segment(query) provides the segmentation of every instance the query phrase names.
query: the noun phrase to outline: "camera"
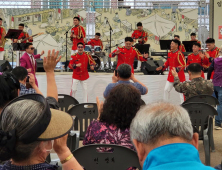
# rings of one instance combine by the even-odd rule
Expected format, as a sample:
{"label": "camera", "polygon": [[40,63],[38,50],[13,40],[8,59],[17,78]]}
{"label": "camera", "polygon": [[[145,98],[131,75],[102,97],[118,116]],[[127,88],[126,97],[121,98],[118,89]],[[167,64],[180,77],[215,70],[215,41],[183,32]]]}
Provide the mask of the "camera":
{"label": "camera", "polygon": [[29,78],[31,77],[27,76],[26,82],[28,83],[29,82]]}

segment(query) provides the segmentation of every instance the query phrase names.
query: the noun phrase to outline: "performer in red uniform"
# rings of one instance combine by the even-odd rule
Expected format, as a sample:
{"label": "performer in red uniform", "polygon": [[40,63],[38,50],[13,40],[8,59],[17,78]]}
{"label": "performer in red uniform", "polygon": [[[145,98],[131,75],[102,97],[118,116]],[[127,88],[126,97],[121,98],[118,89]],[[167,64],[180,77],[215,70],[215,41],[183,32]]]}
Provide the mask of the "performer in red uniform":
{"label": "performer in red uniform", "polygon": [[[29,39],[22,42],[21,43],[33,42],[33,38],[31,36],[30,38],[28,33],[24,31],[24,24],[20,23],[22,24],[19,24],[18,29],[23,31],[21,33],[18,38],[18,39],[14,39],[13,43],[14,42],[15,43],[19,43],[19,39],[21,42],[22,39],[29,38]],[[20,65],[19,61],[20,59],[26,51],[24,50],[20,51],[17,51],[16,54],[17,52],[17,56],[16,65],[18,66]],[[20,52],[20,55],[19,53]]]}
{"label": "performer in red uniform", "polygon": [[[200,45],[201,46],[201,41],[200,41],[196,39],[196,33],[192,33],[190,35],[191,36],[191,41],[197,41],[197,43],[199,43]],[[201,48],[201,47],[200,48]]]}
{"label": "performer in red uniform", "polygon": [[[182,52],[186,52],[184,45],[180,42],[179,50]],[[181,41],[180,40],[180,36],[178,35],[174,35],[174,39]]]}
{"label": "performer in red uniform", "polygon": [[0,18],[0,60],[4,60],[4,44],[6,43],[2,42],[5,40],[3,38],[5,37],[6,33],[5,29],[2,25],[2,18]]}
{"label": "performer in red uniform", "polygon": [[[167,82],[165,86],[164,93],[164,99],[165,101],[169,101],[170,93],[173,87],[174,77],[171,72],[172,68],[175,67],[178,73],[178,75],[181,83],[185,81],[185,77],[184,70],[186,66],[186,64],[184,56],[178,49],[179,45],[180,47],[180,42],[181,41],[173,39],[171,43],[171,50],[168,54],[168,58],[166,62],[165,61],[164,66],[158,67],[156,70],[158,71],[163,70],[163,71],[169,67],[169,72]],[[184,101],[184,98],[182,93],[178,94],[180,95],[181,103]]]}
{"label": "performer in red uniform", "polygon": [[80,41],[77,45],[78,52],[71,56],[71,59],[69,64],[69,68],[72,69],[73,69],[73,80],[71,90],[71,94],[74,98],[77,90],[78,83],[80,82],[83,90],[83,96],[84,94],[83,102],[86,103],[87,101],[87,79],[89,78],[88,69],[88,64],[90,64],[90,69],[93,70],[94,70],[95,61],[92,59],[91,55],[85,52],[84,51],[84,44],[81,42]]}
{"label": "performer in red uniform", "polygon": [[125,40],[125,46],[121,48],[119,47],[111,53],[110,52],[109,57],[115,57],[117,54],[118,58],[117,69],[119,65],[124,64],[122,63],[129,64],[132,68],[132,73],[134,73],[133,65],[134,63],[134,59],[136,58],[141,61],[147,61],[148,55],[149,54],[144,54],[142,55],[137,49],[132,47],[132,45],[133,39],[130,37],[126,37]]}
{"label": "performer in red uniform", "polygon": [[96,33],[95,36],[95,38],[91,39],[90,38],[90,42],[89,40],[87,44],[92,46],[94,49],[94,46],[100,46],[102,51],[103,47],[103,44],[101,40],[100,39],[101,34],[100,33]]}
{"label": "performer in red uniform", "polygon": [[[209,63],[209,59],[201,52],[200,51],[201,45],[198,43],[194,43],[193,46],[192,51],[193,49],[193,53],[189,54],[187,60],[187,66],[186,64],[187,68],[191,63],[196,63],[200,64],[203,68],[208,68]],[[202,73],[201,77],[205,79],[204,73],[202,70]]]}
{"label": "performer in red uniform", "polygon": [[[208,49],[206,53],[205,54],[208,59],[209,59],[209,63],[208,67],[209,67],[213,60],[219,56],[220,48],[216,47],[215,44],[215,40],[212,38],[210,38],[206,40],[206,46]],[[211,75],[211,79],[213,79],[214,71]]]}
{"label": "performer in red uniform", "polygon": [[133,30],[135,31],[133,32],[131,37],[132,37],[135,43],[138,38],[138,43],[141,44],[145,44],[147,42],[148,38],[148,34],[147,32],[143,30],[143,27],[141,22],[138,22],[137,25],[137,30]]}
{"label": "performer in red uniform", "polygon": [[74,26],[71,30],[71,35],[70,37],[73,42],[72,50],[71,54],[73,54],[77,52],[77,44],[80,42],[84,44],[84,39],[86,36],[85,31],[83,27],[79,25],[80,19],[79,17],[74,17],[73,20]]}

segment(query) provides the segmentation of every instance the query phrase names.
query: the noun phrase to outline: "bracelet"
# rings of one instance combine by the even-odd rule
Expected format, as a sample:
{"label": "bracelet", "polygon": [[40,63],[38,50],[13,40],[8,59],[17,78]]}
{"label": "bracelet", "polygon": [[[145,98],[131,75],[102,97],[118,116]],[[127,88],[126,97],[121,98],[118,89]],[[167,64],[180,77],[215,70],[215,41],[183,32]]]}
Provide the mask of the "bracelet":
{"label": "bracelet", "polygon": [[69,161],[73,156],[73,154],[70,155],[65,159],[63,161],[59,161],[62,163],[60,164],[63,164]]}

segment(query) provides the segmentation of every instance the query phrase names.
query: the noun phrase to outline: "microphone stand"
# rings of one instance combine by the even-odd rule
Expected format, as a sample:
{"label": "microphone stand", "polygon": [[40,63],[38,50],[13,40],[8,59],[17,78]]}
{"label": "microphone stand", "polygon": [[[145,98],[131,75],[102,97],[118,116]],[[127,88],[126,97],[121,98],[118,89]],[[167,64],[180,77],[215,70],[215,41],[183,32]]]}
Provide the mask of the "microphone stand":
{"label": "microphone stand", "polygon": [[[112,28],[108,20],[106,21],[108,22],[110,29],[110,44],[108,53],[109,55],[111,52],[111,47],[112,49],[111,44],[111,38],[113,29]],[[109,64],[109,69],[111,69],[111,59],[108,54],[108,63],[109,63],[108,66]]]}
{"label": "microphone stand", "polygon": [[68,34],[69,30],[73,27],[70,27],[65,33],[64,35],[66,35],[66,44],[65,45],[66,49],[66,53],[65,51],[66,55],[66,60],[65,65],[65,70],[68,71],[67,67],[68,65],[68,58],[67,57],[68,57],[67,53],[68,45],[67,41],[68,37]]}

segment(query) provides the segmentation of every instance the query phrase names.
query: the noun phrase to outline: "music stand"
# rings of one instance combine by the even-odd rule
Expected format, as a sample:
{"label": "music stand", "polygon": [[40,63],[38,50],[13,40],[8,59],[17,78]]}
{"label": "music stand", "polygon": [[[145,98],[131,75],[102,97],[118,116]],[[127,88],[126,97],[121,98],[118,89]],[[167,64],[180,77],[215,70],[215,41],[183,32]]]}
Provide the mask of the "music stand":
{"label": "music stand", "polygon": [[170,47],[170,43],[171,45],[172,40],[159,40],[160,44],[160,49],[163,50],[167,50],[168,53],[168,50],[172,49]]}
{"label": "music stand", "polygon": [[193,52],[192,48],[194,43],[198,42],[196,41],[184,41],[182,42],[185,48],[186,52]]}
{"label": "music stand", "polygon": [[136,47],[141,54],[147,53],[146,54],[148,53],[149,55],[149,52],[150,44],[141,44],[137,43],[135,46],[135,49]]}
{"label": "music stand", "polygon": [[[13,39],[18,39],[19,35],[21,34],[22,30],[13,29],[9,29],[5,37],[5,38],[15,40]],[[13,51],[12,53],[12,69],[13,67]],[[12,43],[13,48],[14,51],[14,45],[13,44],[19,44],[17,43]],[[19,57],[20,59],[20,56]]]}

